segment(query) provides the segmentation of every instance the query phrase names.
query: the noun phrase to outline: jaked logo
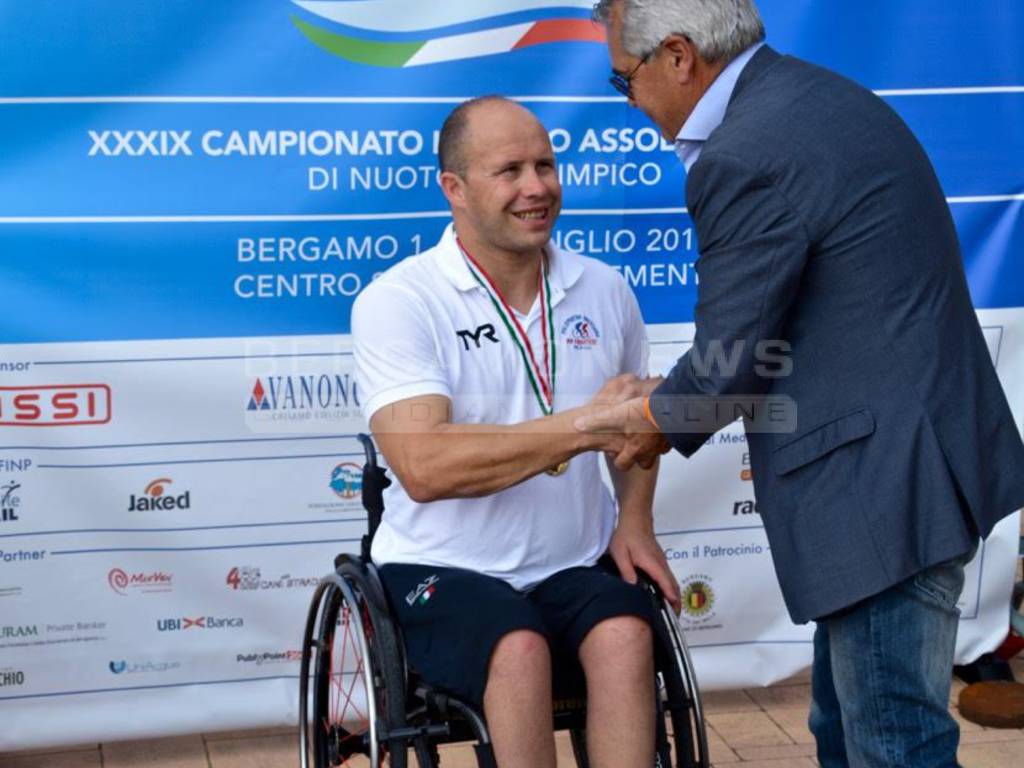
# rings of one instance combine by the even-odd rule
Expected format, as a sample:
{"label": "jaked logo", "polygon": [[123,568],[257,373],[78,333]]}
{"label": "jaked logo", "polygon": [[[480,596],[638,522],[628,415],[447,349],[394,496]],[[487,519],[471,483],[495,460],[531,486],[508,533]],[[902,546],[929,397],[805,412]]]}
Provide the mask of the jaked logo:
{"label": "jaked logo", "polygon": [[128,511],[143,511],[186,510],[191,508],[190,490],[178,495],[167,493],[167,488],[174,482],[169,478],[158,478],[147,484],[142,495],[130,495]]}
{"label": "jaked logo", "polygon": [[[327,1],[292,0],[304,13],[291,15],[291,21],[307,39],[328,53],[361,64],[396,68],[417,66],[507,53],[540,44],[566,42],[604,42],[603,28],[589,20],[594,0],[447,0],[440,2],[413,0]],[[317,16],[317,24],[311,23],[309,14]]]}

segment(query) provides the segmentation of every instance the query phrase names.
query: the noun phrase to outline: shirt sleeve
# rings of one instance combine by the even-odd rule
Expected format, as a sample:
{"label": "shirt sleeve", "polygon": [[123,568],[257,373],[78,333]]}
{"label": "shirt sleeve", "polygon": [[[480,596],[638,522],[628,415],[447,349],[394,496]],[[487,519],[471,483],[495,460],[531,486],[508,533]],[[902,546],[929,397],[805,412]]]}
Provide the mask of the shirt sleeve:
{"label": "shirt sleeve", "polygon": [[381,408],[398,401],[424,395],[441,395],[451,398],[450,385],[440,356],[430,312],[419,296],[402,286],[374,284],[358,297],[352,309],[352,334],[356,379],[362,398],[362,410],[367,421]]}

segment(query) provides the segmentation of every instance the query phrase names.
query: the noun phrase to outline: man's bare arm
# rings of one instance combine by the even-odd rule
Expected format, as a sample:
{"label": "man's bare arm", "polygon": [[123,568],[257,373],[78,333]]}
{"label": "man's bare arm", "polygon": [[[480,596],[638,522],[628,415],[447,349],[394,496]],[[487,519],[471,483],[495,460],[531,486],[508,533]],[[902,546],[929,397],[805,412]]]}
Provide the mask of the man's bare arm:
{"label": "man's bare arm", "polygon": [[383,455],[410,497],[421,503],[447,498],[484,496],[506,489],[584,452],[594,450],[617,452],[622,448],[623,437],[612,433],[592,434],[575,430],[574,420],[591,412],[589,406],[567,410],[551,416],[509,425],[451,423],[451,401],[442,395],[427,395],[402,400],[379,409],[370,420],[371,429]]}

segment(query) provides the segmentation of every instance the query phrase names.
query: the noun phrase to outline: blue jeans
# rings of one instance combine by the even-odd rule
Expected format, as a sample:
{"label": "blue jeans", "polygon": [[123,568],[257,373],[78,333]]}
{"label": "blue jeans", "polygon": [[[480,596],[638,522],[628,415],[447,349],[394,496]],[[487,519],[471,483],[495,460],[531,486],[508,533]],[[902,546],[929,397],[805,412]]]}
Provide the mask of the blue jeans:
{"label": "blue jeans", "polygon": [[964,566],[974,552],[932,567],[842,612],[819,620],[815,634],[810,728],[817,742],[818,759],[822,768],[955,768],[960,729],[947,710],[959,613],[955,605],[964,585]]}

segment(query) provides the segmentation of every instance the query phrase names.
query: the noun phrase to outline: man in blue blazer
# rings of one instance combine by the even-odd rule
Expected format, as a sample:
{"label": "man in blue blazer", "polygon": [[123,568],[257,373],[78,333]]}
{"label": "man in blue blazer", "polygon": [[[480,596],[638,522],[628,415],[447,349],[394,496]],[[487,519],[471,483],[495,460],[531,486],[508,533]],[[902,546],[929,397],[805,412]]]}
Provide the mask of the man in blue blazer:
{"label": "man in blue blazer", "polygon": [[[746,418],[754,485],[786,604],[795,622],[816,621],[811,722],[822,768],[844,766],[955,767],[959,729],[946,710],[965,561],[999,520],[1024,504],[1024,446],[1000,386],[969,297],[954,225],[937,178],[921,146],[897,115],[871,92],[833,73],[778,53],[763,44],[764,28],[751,0],[601,0],[594,14],[607,28],[614,84],[674,142],[688,172],[686,197],[700,245],[695,344],[664,379],[602,415],[578,420],[579,430],[624,430],[630,437],[617,465],[644,464],[670,446],[689,457],[742,407],[746,413],[768,401],[788,406],[785,432],[769,429],[772,419]],[[783,364],[769,351],[787,350]]]}

